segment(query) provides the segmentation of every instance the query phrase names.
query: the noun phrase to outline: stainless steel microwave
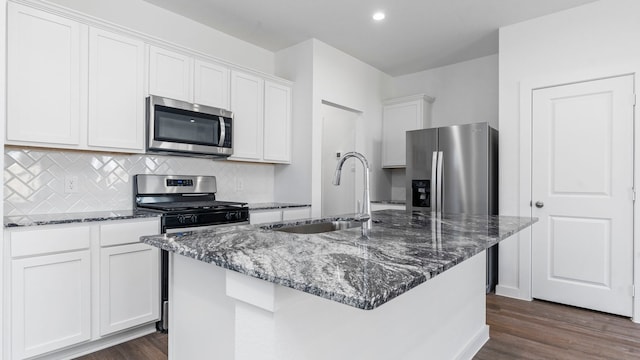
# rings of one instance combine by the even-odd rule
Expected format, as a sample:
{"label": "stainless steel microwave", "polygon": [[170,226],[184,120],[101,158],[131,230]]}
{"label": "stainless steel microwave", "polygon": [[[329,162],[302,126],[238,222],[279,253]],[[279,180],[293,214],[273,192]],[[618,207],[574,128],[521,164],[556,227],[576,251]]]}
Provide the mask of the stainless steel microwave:
{"label": "stainless steel microwave", "polygon": [[227,110],[151,95],[148,97],[146,105],[147,113],[147,152],[192,156],[227,157],[233,154],[232,140],[233,128],[233,113]]}

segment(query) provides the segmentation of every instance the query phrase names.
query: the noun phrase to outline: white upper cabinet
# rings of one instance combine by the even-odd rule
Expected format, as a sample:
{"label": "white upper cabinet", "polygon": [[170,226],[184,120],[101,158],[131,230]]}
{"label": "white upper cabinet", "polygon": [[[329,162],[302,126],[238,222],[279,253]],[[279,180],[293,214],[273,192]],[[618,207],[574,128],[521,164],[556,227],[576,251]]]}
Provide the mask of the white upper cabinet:
{"label": "white upper cabinet", "polygon": [[386,168],[401,168],[406,167],[406,131],[430,127],[431,108],[434,98],[424,95],[412,96],[388,100],[384,102],[383,112],[382,133],[383,140],[382,143],[382,166]]}
{"label": "white upper cabinet", "polygon": [[230,110],[230,99],[229,95],[230,89],[230,70],[226,67],[197,59],[195,60],[194,97],[194,103]]}
{"label": "white upper cabinet", "polygon": [[290,163],[291,157],[291,87],[253,75],[232,70],[231,77],[231,110],[234,114],[234,120],[233,141],[234,153],[230,160],[277,163]]}
{"label": "white upper cabinet", "polygon": [[89,103],[88,146],[128,149],[144,151],[144,128],[145,124],[144,89],[144,42],[97,29],[91,28],[89,34]]}
{"label": "white upper cabinet", "polygon": [[265,89],[264,118],[263,157],[265,161],[286,163],[290,162],[291,154],[291,88],[271,81],[265,81]]}
{"label": "white upper cabinet", "polygon": [[193,67],[194,61],[192,57],[154,46],[150,46],[149,51],[149,93],[151,94],[188,102],[193,102]]}
{"label": "white upper cabinet", "polygon": [[144,152],[144,42],[95,28],[90,28],[75,21],[21,5],[8,3],[8,102],[6,144],[72,149],[101,150],[116,152]]}
{"label": "white upper cabinet", "polygon": [[232,81],[231,86],[231,110],[234,114],[233,127],[233,155],[230,159],[236,159],[260,161],[263,155],[263,124],[264,114],[263,110],[264,92],[264,80],[256,76],[235,71],[232,71],[231,76]]}
{"label": "white upper cabinet", "polygon": [[145,99],[148,94],[234,111],[233,136],[234,160],[256,162],[289,163],[291,158],[291,88],[287,81],[249,70],[235,71],[237,67],[200,54],[152,39],[77,13],[69,13],[53,4],[41,5],[56,10],[51,12],[8,1],[7,8],[7,96],[6,144],[52,148],[132,153],[144,153],[146,128],[145,113]]}
{"label": "white upper cabinet", "polygon": [[80,143],[80,97],[81,25],[74,21],[9,2],[8,7],[8,19],[7,100],[7,143],[14,141],[27,143],[36,142],[67,145],[69,147],[77,147]]}
{"label": "white upper cabinet", "polygon": [[209,62],[176,52],[154,46],[149,46],[149,93],[154,95],[230,110],[230,70],[226,66]]}

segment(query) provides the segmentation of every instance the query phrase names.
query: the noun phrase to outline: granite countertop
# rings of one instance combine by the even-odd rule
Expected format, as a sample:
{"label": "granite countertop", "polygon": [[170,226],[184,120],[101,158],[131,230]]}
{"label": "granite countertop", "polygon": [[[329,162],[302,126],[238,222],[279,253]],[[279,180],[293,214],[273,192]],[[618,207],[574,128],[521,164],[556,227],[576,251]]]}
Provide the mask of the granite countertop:
{"label": "granite countertop", "polygon": [[404,200],[372,200],[371,203],[383,204],[400,205],[406,205],[406,201]]}
{"label": "granite countertop", "polygon": [[157,217],[161,215],[157,213],[145,212],[136,212],[132,210],[116,210],[112,211],[83,212],[75,213],[62,213],[48,214],[26,215],[4,216],[4,228],[47,225],[60,224],[79,223],[99,221],[120,220],[127,219]]}
{"label": "granite countertop", "polygon": [[250,210],[268,210],[277,209],[294,208],[298,208],[309,207],[312,205],[308,204],[287,203],[275,202],[267,202],[265,203],[252,203],[248,204]]}
{"label": "granite countertop", "polygon": [[360,227],[318,234],[298,234],[274,231],[278,227],[331,220],[346,220],[350,217],[320,219],[262,225],[239,225],[206,230],[142,237],[141,242],[241,273],[365,310],[373,309],[396,297],[534,223],[538,219],[498,216],[446,215],[433,219],[430,214],[408,214],[401,210],[382,210],[373,212],[374,223],[368,239],[361,239]]}

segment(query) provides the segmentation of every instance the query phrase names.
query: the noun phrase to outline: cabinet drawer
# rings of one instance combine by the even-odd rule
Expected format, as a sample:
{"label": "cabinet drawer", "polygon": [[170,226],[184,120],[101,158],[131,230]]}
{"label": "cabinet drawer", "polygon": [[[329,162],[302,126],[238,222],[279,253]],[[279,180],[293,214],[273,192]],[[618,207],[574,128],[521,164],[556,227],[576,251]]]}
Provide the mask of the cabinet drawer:
{"label": "cabinet drawer", "polygon": [[140,236],[159,234],[160,232],[159,224],[157,219],[151,221],[119,222],[100,226],[100,246],[110,246],[134,243],[138,243]]}
{"label": "cabinet drawer", "polygon": [[287,209],[283,210],[283,221],[293,220],[306,219],[311,217],[310,210],[312,210],[308,207],[304,208],[296,209]]}
{"label": "cabinet drawer", "polygon": [[28,256],[90,248],[90,228],[86,226],[81,227],[43,228],[38,230],[18,231],[9,231],[11,240],[11,257]]}
{"label": "cabinet drawer", "polygon": [[270,211],[250,211],[250,224],[260,224],[274,222],[282,221],[282,210],[275,210]]}

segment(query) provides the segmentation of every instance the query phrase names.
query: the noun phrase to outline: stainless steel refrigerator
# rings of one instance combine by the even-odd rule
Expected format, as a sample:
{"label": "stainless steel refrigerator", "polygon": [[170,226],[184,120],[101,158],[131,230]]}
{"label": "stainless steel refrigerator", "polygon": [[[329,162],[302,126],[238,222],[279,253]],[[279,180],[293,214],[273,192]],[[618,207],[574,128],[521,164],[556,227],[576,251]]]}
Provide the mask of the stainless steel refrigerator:
{"label": "stainless steel refrigerator", "polygon": [[[470,124],[408,131],[406,135],[406,192],[407,212],[417,211],[441,213],[498,214],[498,131],[485,123]],[[487,250],[487,292],[494,291],[498,274],[498,250],[497,245]]]}

